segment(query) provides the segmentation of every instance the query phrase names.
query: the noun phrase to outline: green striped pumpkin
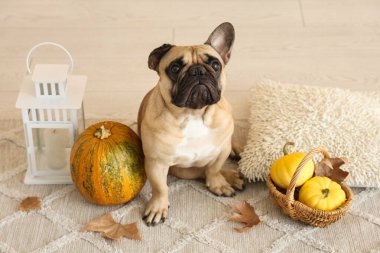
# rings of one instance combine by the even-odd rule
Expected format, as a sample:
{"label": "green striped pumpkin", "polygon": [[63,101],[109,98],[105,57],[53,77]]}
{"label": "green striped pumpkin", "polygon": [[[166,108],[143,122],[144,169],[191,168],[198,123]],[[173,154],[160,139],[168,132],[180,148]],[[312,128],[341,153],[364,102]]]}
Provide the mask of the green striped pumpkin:
{"label": "green striped pumpkin", "polygon": [[102,205],[113,205],[125,203],[131,200],[140,192],[146,181],[146,177],[144,169],[144,159],[141,141],[139,137],[127,126],[117,122],[105,121],[93,125],[87,128],[78,138],[72,148],[70,162],[72,179],[76,187],[84,198],[90,202]]}

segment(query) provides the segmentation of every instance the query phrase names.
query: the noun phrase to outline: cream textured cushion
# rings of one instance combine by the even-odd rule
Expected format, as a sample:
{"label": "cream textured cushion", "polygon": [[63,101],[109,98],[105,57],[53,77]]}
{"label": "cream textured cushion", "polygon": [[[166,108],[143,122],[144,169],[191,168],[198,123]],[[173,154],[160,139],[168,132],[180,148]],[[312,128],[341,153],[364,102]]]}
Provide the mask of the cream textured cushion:
{"label": "cream textured cushion", "polygon": [[252,90],[250,116],[249,122],[250,126],[247,144],[244,149],[239,164],[240,170],[250,181],[265,180],[268,175],[271,164],[274,160],[282,156],[282,146],[288,141],[294,141],[296,145],[294,150],[306,152],[317,146],[324,146],[332,156],[344,156],[348,158],[350,163],[341,167],[350,172],[350,176],[346,183],[351,186],[364,187],[380,187],[380,92],[359,92],[333,88],[318,87],[284,84],[266,80],[256,84]]}

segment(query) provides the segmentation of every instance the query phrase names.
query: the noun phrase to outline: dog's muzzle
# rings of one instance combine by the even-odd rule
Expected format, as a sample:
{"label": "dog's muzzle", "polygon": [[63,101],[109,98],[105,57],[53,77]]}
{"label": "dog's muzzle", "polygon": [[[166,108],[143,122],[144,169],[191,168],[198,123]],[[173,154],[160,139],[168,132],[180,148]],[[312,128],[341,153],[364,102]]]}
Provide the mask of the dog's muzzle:
{"label": "dog's muzzle", "polygon": [[190,67],[187,72],[185,76],[175,85],[179,85],[177,86],[176,93],[172,95],[172,103],[179,107],[185,107],[193,109],[200,109],[207,105],[215,104],[220,100],[221,92],[218,86],[218,80],[210,73],[208,71],[204,65],[198,64]]}

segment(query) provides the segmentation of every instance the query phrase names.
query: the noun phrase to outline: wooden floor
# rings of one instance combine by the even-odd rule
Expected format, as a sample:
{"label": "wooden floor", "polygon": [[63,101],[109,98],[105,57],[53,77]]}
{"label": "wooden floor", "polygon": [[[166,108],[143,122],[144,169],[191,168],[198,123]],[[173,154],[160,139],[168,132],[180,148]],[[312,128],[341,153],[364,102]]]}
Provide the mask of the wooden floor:
{"label": "wooden floor", "polygon": [[[236,42],[228,68],[228,76],[229,80],[227,96],[235,107],[236,118],[246,118],[248,114],[248,92],[253,83],[261,78],[270,78],[278,81],[323,86],[333,86],[358,90],[380,90],[380,0],[349,0],[345,1],[313,0],[291,0],[177,1],[172,0],[160,1],[133,1],[119,0],[111,1],[77,0],[0,0],[0,114],[16,111],[14,105],[19,87],[26,73],[25,58],[29,48],[42,41],[53,41],[63,44],[72,54],[75,60],[74,74],[87,74],[89,78],[85,101],[87,115],[115,114],[135,117],[140,101],[145,93],[157,82],[157,74],[147,68],[147,57],[154,48],[164,43],[185,44],[203,43],[214,28],[223,21],[229,21],[234,24],[236,31]],[[32,63],[61,62],[67,61],[64,54],[55,49],[47,48],[36,51]]]}

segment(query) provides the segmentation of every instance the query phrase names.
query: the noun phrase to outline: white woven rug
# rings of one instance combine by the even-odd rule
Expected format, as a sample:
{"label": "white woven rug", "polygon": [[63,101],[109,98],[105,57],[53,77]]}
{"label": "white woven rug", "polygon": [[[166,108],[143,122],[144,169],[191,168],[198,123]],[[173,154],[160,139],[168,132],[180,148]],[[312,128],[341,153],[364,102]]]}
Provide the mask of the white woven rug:
{"label": "white woven rug", "polygon": [[[98,206],[86,203],[72,185],[36,186],[29,186],[22,184],[26,166],[26,160],[21,122],[16,120],[1,120],[0,125],[0,207],[0,252],[113,252],[275,252],[380,252],[380,189],[354,189],[355,197],[349,213],[341,220],[325,229],[314,228],[292,220],[281,213],[271,200],[264,183],[253,183],[248,185],[247,189],[233,198],[216,197],[207,190],[202,182],[180,180],[170,177],[170,199],[171,205],[169,218],[165,223],[155,227],[147,227],[141,220],[141,214],[150,192],[148,184],[136,199],[125,205],[106,207]],[[106,240],[96,233],[80,232],[80,228],[91,220],[111,211],[116,221],[127,223],[137,221],[142,237],[142,242],[125,239],[118,241]],[[232,207],[238,200],[246,200],[254,206],[262,222],[251,230],[243,234],[236,233],[232,228],[241,225],[227,220],[232,211]],[[42,197],[42,210],[25,213],[18,210],[19,202],[24,198],[32,195]]]}

